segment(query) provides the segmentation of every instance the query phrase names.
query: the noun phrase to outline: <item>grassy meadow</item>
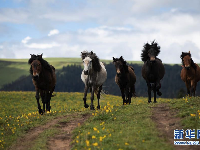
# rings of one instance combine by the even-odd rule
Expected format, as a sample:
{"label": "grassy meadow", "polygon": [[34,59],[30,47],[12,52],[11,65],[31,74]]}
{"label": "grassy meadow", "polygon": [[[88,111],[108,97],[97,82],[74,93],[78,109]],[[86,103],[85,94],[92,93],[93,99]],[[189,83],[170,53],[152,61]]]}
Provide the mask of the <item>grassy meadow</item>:
{"label": "grassy meadow", "polygon": [[[92,116],[85,123],[74,130],[73,135],[72,149],[107,149],[111,150],[120,149],[169,149],[173,149],[172,146],[166,143],[165,139],[160,138],[154,122],[151,120],[152,112],[152,107],[162,103],[168,103],[171,109],[178,109],[178,116],[181,117],[183,127],[186,128],[196,129],[200,128],[200,97],[192,98],[187,97],[180,99],[168,99],[158,98],[158,104],[147,104],[147,98],[140,97],[132,99],[131,105],[122,105],[122,101],[121,97],[109,95],[104,95],[100,102],[101,108],[100,110],[91,111],[83,107],[83,100],[82,102],[83,93],[75,93],[57,92],[55,97],[52,98],[51,103],[51,112],[43,115],[39,115],[35,98],[35,92],[0,92],[0,149],[7,149],[13,144],[14,144],[17,138],[23,135],[30,129],[44,124],[60,116],[71,114],[91,114]],[[32,149],[47,149],[46,144],[49,138],[61,132],[58,128],[54,127],[46,130],[39,135],[39,138],[34,141],[34,145]],[[97,105],[97,100],[95,99],[94,104],[96,108]],[[88,96],[88,103],[90,104],[89,95]],[[62,120],[64,123],[70,120]]]}

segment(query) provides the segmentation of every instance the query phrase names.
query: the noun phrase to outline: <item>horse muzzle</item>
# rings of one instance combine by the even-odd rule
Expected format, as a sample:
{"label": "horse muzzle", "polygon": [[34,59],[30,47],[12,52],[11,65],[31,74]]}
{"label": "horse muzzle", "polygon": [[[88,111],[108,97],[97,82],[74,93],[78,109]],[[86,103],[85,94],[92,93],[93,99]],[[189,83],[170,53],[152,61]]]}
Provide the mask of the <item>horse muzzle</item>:
{"label": "horse muzzle", "polygon": [[188,69],[186,70],[190,70],[190,66],[188,66],[184,68]]}
{"label": "horse muzzle", "polygon": [[84,69],[84,75],[88,75],[88,69],[86,72]]}
{"label": "horse muzzle", "polygon": [[34,75],[36,76],[33,75],[32,77],[34,81],[35,79],[35,81],[39,79],[39,75]]}

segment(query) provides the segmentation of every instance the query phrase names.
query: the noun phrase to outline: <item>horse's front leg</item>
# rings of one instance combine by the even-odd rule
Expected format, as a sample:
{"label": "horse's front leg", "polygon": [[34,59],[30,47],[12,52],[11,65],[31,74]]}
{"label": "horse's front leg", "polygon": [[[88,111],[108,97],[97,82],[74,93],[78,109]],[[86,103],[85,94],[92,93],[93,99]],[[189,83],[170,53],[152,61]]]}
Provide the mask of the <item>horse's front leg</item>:
{"label": "horse's front leg", "polygon": [[191,96],[191,85],[190,81],[187,80],[185,83],[186,84],[187,92],[188,95]]}
{"label": "horse's front leg", "polygon": [[148,91],[148,102],[151,103],[151,85],[148,81],[147,83]]}
{"label": "horse's front leg", "polygon": [[88,90],[88,87],[89,86],[85,85],[84,94],[83,101],[84,99],[84,107],[87,108],[90,106],[86,103],[87,92]]}
{"label": "horse's front leg", "polygon": [[92,88],[91,93],[91,101],[90,110],[94,110],[93,99],[94,101],[94,86],[92,86],[91,90]]}
{"label": "horse's front leg", "polygon": [[39,113],[40,114],[41,114],[42,116],[43,112],[40,105],[39,100],[39,90],[36,90],[36,96],[35,96],[37,101]]}
{"label": "horse's front leg", "polygon": [[133,89],[129,88],[129,104],[130,106],[132,95],[132,90]]}
{"label": "horse's front leg", "polygon": [[120,89],[123,101],[123,106],[125,103],[125,99],[124,88],[122,87],[120,87]]}
{"label": "horse's front leg", "polygon": [[100,100],[100,95],[102,88],[102,84],[99,88],[97,96],[98,102],[97,110],[98,109],[100,109],[99,98]]}
{"label": "horse's front leg", "polygon": [[154,93],[154,103],[156,103],[156,96],[157,86],[155,82],[153,89]]}

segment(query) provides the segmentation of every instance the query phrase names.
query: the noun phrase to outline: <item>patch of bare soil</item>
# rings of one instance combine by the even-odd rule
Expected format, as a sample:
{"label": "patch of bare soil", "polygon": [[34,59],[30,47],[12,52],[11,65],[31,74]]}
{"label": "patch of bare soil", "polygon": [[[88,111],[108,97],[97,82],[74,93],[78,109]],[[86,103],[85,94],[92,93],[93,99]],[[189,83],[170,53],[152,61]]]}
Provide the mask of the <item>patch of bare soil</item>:
{"label": "patch of bare soil", "polygon": [[[199,150],[200,148],[200,146],[192,145],[191,146],[187,145],[174,145],[174,141],[181,141],[181,140],[174,139],[174,131],[175,129],[179,129],[179,130],[183,129],[183,128],[180,123],[181,119],[177,117],[176,118],[177,112],[177,110],[170,109],[170,107],[166,104],[160,104],[152,108],[152,119],[156,124],[156,126],[160,133],[160,137],[165,139],[166,141],[172,145],[173,145],[174,149],[179,150]],[[184,139],[182,141],[189,141],[189,139],[182,138]]]}
{"label": "patch of bare soil", "polygon": [[84,115],[80,118],[75,119],[67,123],[60,122],[58,128],[60,128],[62,133],[62,134],[54,136],[54,137],[49,140],[47,146],[48,144],[48,149],[53,150],[70,150],[71,147],[70,144],[72,141],[72,131],[78,126],[84,123],[84,121],[88,119],[90,116],[91,115],[88,114]]}
{"label": "patch of bare soil", "polygon": [[[59,126],[64,134],[58,135],[57,135],[49,140],[48,143],[48,149],[54,150],[58,149],[60,150],[64,149],[66,150],[70,149],[70,144],[72,140],[71,134],[73,130],[74,129],[79,125],[81,125],[84,121],[90,117],[90,114],[81,115],[78,117],[77,118],[78,114],[71,114],[73,115],[69,115],[57,118],[53,120],[52,120],[44,125],[39,126],[35,128],[29,130],[24,136],[19,138],[16,143],[11,147],[8,149],[13,150],[27,150],[31,148],[34,144],[34,142],[42,132],[46,131],[45,130],[50,128],[56,125],[56,124],[60,124],[60,126]],[[66,119],[69,118],[73,119],[68,122],[64,123],[60,122],[60,120]]]}

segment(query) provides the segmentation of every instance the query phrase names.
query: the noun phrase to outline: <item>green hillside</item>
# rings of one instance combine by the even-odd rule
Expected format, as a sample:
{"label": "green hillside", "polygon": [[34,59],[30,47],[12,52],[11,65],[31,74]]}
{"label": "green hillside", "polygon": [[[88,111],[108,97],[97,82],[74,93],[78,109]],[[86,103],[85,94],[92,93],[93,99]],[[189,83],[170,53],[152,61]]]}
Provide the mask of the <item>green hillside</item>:
{"label": "green hillside", "polygon": [[[0,66],[1,70],[0,81],[0,88],[4,85],[12,82],[16,80],[20,77],[24,75],[28,75],[29,74],[29,70],[28,59],[0,59]],[[80,65],[82,64],[82,60],[79,58],[43,58],[46,60],[58,70],[65,66],[73,64]],[[100,60],[106,64],[112,62],[112,60]],[[130,63],[140,64],[142,62],[138,61],[127,61]]]}

